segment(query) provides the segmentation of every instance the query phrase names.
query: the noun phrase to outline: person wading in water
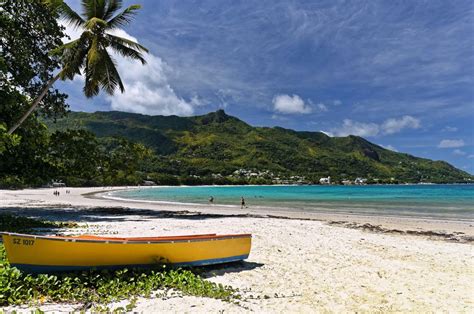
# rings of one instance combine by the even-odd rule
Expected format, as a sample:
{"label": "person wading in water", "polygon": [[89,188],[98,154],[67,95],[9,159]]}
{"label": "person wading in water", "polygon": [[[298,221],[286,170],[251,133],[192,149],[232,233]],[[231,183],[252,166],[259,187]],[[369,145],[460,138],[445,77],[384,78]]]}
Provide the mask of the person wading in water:
{"label": "person wading in water", "polygon": [[241,209],[245,208],[243,207],[247,208],[247,206],[246,206],[244,197],[242,195],[241,200]]}

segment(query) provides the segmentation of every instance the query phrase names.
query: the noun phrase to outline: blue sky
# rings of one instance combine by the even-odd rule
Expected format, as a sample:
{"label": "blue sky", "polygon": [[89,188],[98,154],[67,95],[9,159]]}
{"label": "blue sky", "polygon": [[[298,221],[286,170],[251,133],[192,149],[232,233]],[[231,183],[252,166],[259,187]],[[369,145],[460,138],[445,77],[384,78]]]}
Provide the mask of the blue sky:
{"label": "blue sky", "polygon": [[[119,110],[149,114],[173,114],[185,116],[206,113],[221,108],[255,126],[280,126],[297,130],[324,131],[334,136],[359,135],[390,149],[436,160],[445,160],[466,171],[474,174],[474,3],[470,1],[335,1],[223,1],[140,1],[124,1],[125,6],[139,2],[143,7],[133,23],[118,34],[137,40],[150,49],[145,66],[116,57],[127,92],[112,97],[103,95],[87,101],[81,94],[81,80],[60,84],[60,89],[69,94],[70,109],[84,111]],[[73,8],[79,9],[78,1],[67,0]],[[69,33],[74,37],[74,31],[69,29]]]}

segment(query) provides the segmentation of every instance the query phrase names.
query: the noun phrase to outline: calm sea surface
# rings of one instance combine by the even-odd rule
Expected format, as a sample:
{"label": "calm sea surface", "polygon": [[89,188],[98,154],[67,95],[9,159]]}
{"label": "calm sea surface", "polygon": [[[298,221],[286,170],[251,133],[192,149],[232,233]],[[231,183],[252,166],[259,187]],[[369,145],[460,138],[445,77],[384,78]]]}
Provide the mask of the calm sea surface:
{"label": "calm sea surface", "polygon": [[302,211],[315,211],[319,210],[341,212],[349,212],[369,214],[401,215],[474,220],[474,185],[372,185],[370,186],[208,186],[186,187],[161,187],[112,192],[110,196],[138,200],[203,204],[208,204],[208,199],[212,195],[215,204],[239,206],[241,195],[245,198],[247,205],[251,208],[262,207],[280,209],[288,209]]}

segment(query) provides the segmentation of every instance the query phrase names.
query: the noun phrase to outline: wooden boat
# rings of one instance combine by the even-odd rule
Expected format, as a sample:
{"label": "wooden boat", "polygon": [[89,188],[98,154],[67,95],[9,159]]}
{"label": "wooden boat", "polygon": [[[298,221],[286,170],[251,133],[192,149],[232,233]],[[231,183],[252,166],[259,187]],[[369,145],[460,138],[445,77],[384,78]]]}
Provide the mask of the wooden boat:
{"label": "wooden boat", "polygon": [[161,237],[138,237],[128,238],[102,237],[89,235],[77,236],[42,236],[12,233],[0,233],[2,234],[8,260],[12,266],[27,272],[39,273],[63,271],[85,270],[93,268],[98,269],[110,269],[152,267],[162,263],[183,267],[217,264],[238,261],[246,259],[250,253],[251,243],[251,234],[223,235],[209,234]]}

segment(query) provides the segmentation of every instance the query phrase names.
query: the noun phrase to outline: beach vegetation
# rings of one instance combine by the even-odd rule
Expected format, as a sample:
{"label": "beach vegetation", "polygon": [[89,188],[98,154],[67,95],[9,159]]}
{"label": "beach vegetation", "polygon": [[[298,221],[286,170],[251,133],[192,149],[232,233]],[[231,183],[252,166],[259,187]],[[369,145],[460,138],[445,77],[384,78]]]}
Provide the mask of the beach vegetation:
{"label": "beach vegetation", "polygon": [[[0,244],[0,306],[27,304],[38,306],[46,302],[66,303],[73,303],[78,304],[78,309],[84,310],[89,308],[101,310],[107,310],[106,304],[130,298],[130,303],[125,307],[128,312],[135,306],[137,296],[150,297],[166,297],[171,294],[180,295],[188,295],[213,298],[228,301],[234,301],[240,298],[238,291],[228,286],[224,286],[204,279],[196,271],[188,269],[177,269],[159,263],[153,269],[123,269],[114,271],[100,270],[94,270],[68,273],[30,274],[22,272],[9,264],[3,244]],[[0,231],[36,233],[40,230],[56,230],[60,228],[78,227],[75,222],[56,222],[2,214],[0,218]]]}
{"label": "beach vegetation", "polygon": [[94,270],[70,273],[46,274],[30,274],[24,273],[9,265],[5,255],[4,247],[0,243],[0,306],[17,305],[22,304],[39,305],[46,302],[65,303],[76,303],[80,305],[78,309],[85,309],[127,299],[132,299],[128,310],[133,309],[134,304],[133,299],[139,296],[146,297],[165,297],[173,291],[178,295],[188,295],[213,298],[231,302],[239,298],[237,291],[231,287],[211,282],[202,278],[191,270],[175,269],[159,264],[156,268],[147,270],[133,269],[125,269],[113,271],[101,270]]}

